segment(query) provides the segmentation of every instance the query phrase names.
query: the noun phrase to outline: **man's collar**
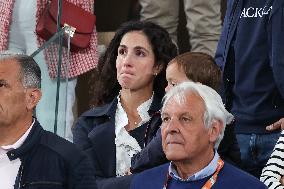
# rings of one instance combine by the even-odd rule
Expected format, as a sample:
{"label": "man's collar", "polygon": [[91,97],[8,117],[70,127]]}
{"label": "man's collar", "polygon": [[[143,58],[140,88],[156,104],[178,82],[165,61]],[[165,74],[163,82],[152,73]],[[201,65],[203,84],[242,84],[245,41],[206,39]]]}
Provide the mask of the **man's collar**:
{"label": "man's collar", "polygon": [[28,135],[22,145],[16,149],[11,150],[7,152],[7,155],[10,160],[14,160],[22,156],[30,151],[35,145],[39,145],[40,143],[40,139],[42,136],[42,134],[44,131],[39,122],[34,117],[34,123]]}
{"label": "man's collar", "polygon": [[172,161],[169,166],[169,175],[174,179],[185,182],[198,180],[202,179],[211,175],[216,171],[218,164],[219,155],[216,151],[214,157],[212,160],[206,167],[194,174],[190,176],[186,179],[182,179],[178,174],[175,166]]}

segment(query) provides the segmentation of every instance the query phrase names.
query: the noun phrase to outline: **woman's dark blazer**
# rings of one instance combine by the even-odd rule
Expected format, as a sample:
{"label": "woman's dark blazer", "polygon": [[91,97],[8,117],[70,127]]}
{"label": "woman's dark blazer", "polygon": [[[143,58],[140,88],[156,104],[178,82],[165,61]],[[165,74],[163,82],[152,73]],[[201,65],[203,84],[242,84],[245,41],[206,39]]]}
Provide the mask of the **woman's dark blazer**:
{"label": "woman's dark blazer", "polygon": [[[116,178],[116,157],[115,134],[115,114],[118,101],[116,97],[111,103],[106,104],[103,106],[94,108],[82,114],[78,120],[73,130],[74,143],[82,149],[87,152],[92,161],[94,166],[97,183],[99,189],[108,188],[129,188],[130,181],[133,176],[128,176],[120,177]],[[150,107],[148,111],[149,115],[151,116],[161,108],[161,98],[154,94],[153,100]]]}

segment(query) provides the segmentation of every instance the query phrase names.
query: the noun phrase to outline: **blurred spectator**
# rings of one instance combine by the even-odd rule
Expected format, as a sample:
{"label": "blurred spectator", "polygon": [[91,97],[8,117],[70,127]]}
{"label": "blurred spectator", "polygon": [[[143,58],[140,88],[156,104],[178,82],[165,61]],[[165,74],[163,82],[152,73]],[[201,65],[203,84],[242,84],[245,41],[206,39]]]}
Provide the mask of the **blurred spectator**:
{"label": "blurred spectator", "polygon": [[0,176],[1,180],[0,185],[1,189],[27,188],[40,189],[46,188],[83,189],[96,189],[95,179],[91,163],[85,154],[79,150],[71,143],[43,129],[37,119],[32,117],[34,110],[42,95],[40,88],[41,82],[41,72],[37,63],[30,57],[26,55],[5,55],[1,54],[0,57],[0,148]]}
{"label": "blurred spectator", "polygon": [[[191,51],[199,52],[203,52],[208,54],[214,56],[216,49],[217,43],[219,39],[221,31],[221,0],[183,0],[184,6],[184,10],[186,15],[187,23],[187,28],[190,38]],[[151,21],[165,28],[170,34],[173,40],[177,45],[177,28],[179,21],[179,0],[139,0],[141,7],[141,20],[146,20]]]}
{"label": "blurred spectator", "polygon": [[284,37],[283,16],[284,0],[263,0],[257,1],[235,0],[229,0],[222,33],[216,54],[216,63],[223,68],[223,93],[225,102],[228,109],[232,112],[235,117],[235,129],[238,142],[240,149],[243,169],[256,176],[259,177],[280,135],[280,130],[271,131],[266,129],[267,126],[275,124],[277,126],[281,125],[281,120],[284,116],[284,55],[283,51]]}
{"label": "blurred spectator", "polygon": [[[37,50],[39,46],[43,44],[45,40],[40,39],[35,32],[36,23],[48,5],[49,0],[18,0],[14,1],[10,0],[0,0],[0,51],[4,51],[8,50],[11,52],[30,55]],[[72,108],[75,101],[75,88],[77,81],[77,76],[86,72],[96,67],[98,61],[97,52],[97,35],[95,27],[91,40],[90,47],[78,52],[72,52],[70,55],[70,62],[68,62],[68,54],[66,48],[63,49],[62,60],[62,78],[61,83],[58,122],[58,135],[65,136],[68,140],[72,140],[71,126],[73,125],[74,119]],[[44,126],[48,130],[53,131],[53,125],[55,117],[55,110],[57,82],[55,78],[57,74],[58,45],[54,44],[45,49],[43,53],[40,53],[34,58],[39,65],[42,71],[42,85],[43,97],[36,109],[36,115],[38,119]],[[80,6],[91,13],[93,10],[93,1],[77,0],[67,0],[73,3]],[[69,78],[67,86],[65,78]],[[68,73],[65,72],[68,63],[68,68]],[[66,130],[63,129],[66,122]]]}
{"label": "blurred spectator", "polygon": [[166,84],[165,73],[166,67],[169,61],[177,55],[177,50],[166,30],[153,23],[136,21],[123,24],[116,32],[98,66],[99,75],[94,80],[96,88],[94,96],[94,104],[96,107],[84,113],[79,119],[73,131],[75,144],[87,151],[91,158],[95,167],[95,174],[97,178],[97,183],[99,188],[128,188],[130,182],[131,176],[126,176],[130,167],[131,157],[143,148],[145,135],[146,125],[153,113],[160,109],[161,98],[163,97]]}

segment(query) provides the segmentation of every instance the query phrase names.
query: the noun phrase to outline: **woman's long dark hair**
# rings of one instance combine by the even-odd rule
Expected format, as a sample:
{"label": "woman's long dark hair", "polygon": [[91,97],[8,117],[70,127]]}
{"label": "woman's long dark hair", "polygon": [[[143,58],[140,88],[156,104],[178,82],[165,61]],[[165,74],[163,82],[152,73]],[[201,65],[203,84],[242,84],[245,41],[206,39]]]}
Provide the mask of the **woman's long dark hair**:
{"label": "woman's long dark hair", "polygon": [[142,31],[148,39],[152,47],[155,57],[155,66],[158,65],[158,66],[162,65],[163,69],[156,77],[155,76],[153,89],[156,94],[162,97],[164,94],[164,90],[166,86],[166,79],[165,72],[168,62],[172,59],[177,55],[177,49],[175,45],[172,41],[167,31],[163,28],[155,24],[150,22],[140,21],[130,21],[122,24],[116,32],[107,49],[103,56],[100,58],[97,70],[96,78],[93,78],[92,82],[95,82],[93,86],[94,86],[91,104],[94,106],[99,106],[112,101],[118,94],[121,88],[117,80],[116,64],[116,60],[118,53],[117,51],[120,44],[121,40],[126,33],[133,31]]}

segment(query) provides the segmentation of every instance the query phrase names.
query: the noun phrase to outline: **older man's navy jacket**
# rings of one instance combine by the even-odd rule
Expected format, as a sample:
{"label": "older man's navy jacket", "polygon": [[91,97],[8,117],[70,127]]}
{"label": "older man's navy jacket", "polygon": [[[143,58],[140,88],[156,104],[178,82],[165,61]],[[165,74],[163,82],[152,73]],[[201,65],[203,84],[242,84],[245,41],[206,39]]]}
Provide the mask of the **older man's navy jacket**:
{"label": "older man's navy jacket", "polygon": [[[191,181],[183,181],[177,180],[173,178],[167,179],[167,176],[169,168],[169,163],[162,165],[145,171],[139,174],[135,175],[132,181],[130,189],[163,189],[163,186],[167,185],[166,189],[167,188],[180,189],[198,189],[203,188],[204,184],[209,180],[211,176],[199,180]],[[214,189],[267,189],[267,186],[266,186],[256,178],[249,174],[225,162],[224,166],[219,173],[216,181],[212,187]]]}

